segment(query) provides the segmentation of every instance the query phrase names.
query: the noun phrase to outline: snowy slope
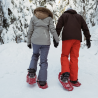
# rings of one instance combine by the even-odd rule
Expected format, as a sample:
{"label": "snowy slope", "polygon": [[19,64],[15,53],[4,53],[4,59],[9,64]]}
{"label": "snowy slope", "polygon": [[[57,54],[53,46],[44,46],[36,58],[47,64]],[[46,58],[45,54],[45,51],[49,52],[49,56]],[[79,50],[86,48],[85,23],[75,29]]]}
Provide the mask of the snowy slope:
{"label": "snowy slope", "polygon": [[[98,55],[91,54],[91,51],[85,47],[84,49],[80,49],[79,66],[79,80],[82,84],[81,87],[74,87],[74,90],[71,92],[66,91],[61,85],[58,80],[58,74],[60,71],[60,62],[61,46],[61,42],[57,49],[52,46],[54,45],[51,45],[51,47],[48,58],[49,65],[48,70],[48,83],[49,87],[48,88],[44,90],[39,88],[37,85],[38,84],[32,85],[30,85],[26,83],[27,68],[28,68],[30,61],[32,53],[32,49],[27,48],[26,43],[22,43],[18,44],[14,43],[8,43],[10,44],[1,45],[0,48],[0,98],[65,98],[63,97],[70,98],[98,98],[98,85],[96,85],[97,82],[95,81],[98,81],[98,59],[97,61]],[[39,67],[38,65],[38,69],[39,71]],[[38,75],[38,70],[37,73]]]}
{"label": "snowy slope", "polygon": [[[0,98],[98,98],[98,87],[97,83],[98,79],[98,47],[96,44],[95,46],[95,41],[92,41],[92,47],[89,49],[86,47],[80,49],[79,66],[79,81],[80,81],[82,85],[79,87],[74,87],[74,90],[70,92],[66,91],[62,86],[58,80],[58,75],[60,71],[61,67],[60,65],[61,47],[62,43],[60,41],[60,44],[58,48],[54,48],[53,43],[51,45],[48,57],[49,66],[48,67],[48,81],[47,79],[48,85],[49,87],[46,89],[40,89],[37,84],[31,85],[27,84],[26,81],[27,69],[28,69],[32,54],[32,52],[33,50],[28,48],[26,43],[21,43],[17,44],[15,43],[11,43],[0,45]],[[94,37],[94,33],[98,33],[97,32],[98,27],[97,26],[91,29],[90,30],[92,35],[93,33],[92,40]],[[39,65],[38,67],[37,73],[38,75]]]}

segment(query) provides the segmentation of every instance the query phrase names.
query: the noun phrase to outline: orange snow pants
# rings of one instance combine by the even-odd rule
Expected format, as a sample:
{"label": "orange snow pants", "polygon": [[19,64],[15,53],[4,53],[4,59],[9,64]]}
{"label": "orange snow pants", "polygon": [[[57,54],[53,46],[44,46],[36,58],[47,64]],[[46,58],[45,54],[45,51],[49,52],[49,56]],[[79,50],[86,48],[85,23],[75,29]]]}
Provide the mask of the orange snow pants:
{"label": "orange snow pants", "polygon": [[[69,72],[70,74],[70,80],[72,81],[76,81],[78,78],[78,60],[79,54],[80,44],[80,40],[76,40],[72,39],[73,40],[68,40],[62,41],[62,47],[61,62],[61,74],[66,73],[64,72]],[[68,58],[70,54],[70,61]]]}

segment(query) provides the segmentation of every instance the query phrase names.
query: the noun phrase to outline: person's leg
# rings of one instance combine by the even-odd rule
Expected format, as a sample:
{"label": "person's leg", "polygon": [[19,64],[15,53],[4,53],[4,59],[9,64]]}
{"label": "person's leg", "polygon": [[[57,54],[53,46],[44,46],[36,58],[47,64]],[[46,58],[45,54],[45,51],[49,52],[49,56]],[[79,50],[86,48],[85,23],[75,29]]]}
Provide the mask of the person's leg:
{"label": "person's leg", "polygon": [[69,72],[70,74],[69,61],[68,56],[69,56],[72,45],[72,40],[64,40],[66,41],[62,41],[62,48],[61,61],[61,74],[66,73],[64,72]]}
{"label": "person's leg", "polygon": [[73,81],[77,81],[78,77],[78,61],[79,53],[80,45],[80,41],[78,40],[74,40],[73,39],[74,43],[71,49],[70,56],[70,80]]}
{"label": "person's leg", "polygon": [[38,78],[39,81],[47,81],[47,69],[48,65],[47,58],[50,46],[51,45],[42,45],[40,49],[40,53],[41,51],[40,56],[40,68]]}
{"label": "person's leg", "polygon": [[30,64],[29,69],[33,69],[37,70],[37,64],[39,56],[40,55],[39,52],[41,45],[39,45],[33,44],[33,53]]}

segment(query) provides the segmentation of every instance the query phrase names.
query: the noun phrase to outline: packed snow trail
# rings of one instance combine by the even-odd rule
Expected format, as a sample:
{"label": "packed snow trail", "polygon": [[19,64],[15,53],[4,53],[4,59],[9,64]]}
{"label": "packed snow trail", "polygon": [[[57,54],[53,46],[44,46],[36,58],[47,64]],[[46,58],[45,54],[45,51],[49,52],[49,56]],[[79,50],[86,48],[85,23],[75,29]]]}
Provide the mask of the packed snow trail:
{"label": "packed snow trail", "polygon": [[[70,91],[67,91],[63,88],[58,79],[58,75],[61,69],[60,61],[61,51],[61,41],[60,44],[58,48],[54,48],[53,44],[51,44],[51,45],[48,57],[48,81],[47,79],[48,85],[49,87],[46,89],[40,89],[37,84],[31,85],[27,84],[26,81],[27,70],[29,66],[33,50],[28,48],[26,43],[20,43],[18,44],[14,43],[10,43],[2,45],[0,45],[0,98],[98,98],[98,87],[97,83],[98,79],[98,56],[96,53],[96,49],[97,49],[93,44],[92,47],[89,49],[86,47],[82,49],[81,47],[80,51],[79,56],[80,54],[79,61],[79,81],[80,81],[82,85],[79,87],[74,87],[74,90],[69,92]],[[38,63],[37,76],[38,74],[39,68],[40,68]]]}

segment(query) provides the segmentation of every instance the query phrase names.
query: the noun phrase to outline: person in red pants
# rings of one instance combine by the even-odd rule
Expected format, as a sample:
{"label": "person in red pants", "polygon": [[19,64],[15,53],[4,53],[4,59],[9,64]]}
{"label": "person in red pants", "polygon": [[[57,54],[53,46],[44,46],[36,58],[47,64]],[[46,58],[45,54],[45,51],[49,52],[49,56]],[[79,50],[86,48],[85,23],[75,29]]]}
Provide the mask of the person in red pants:
{"label": "person in red pants", "polygon": [[[68,8],[60,17],[58,20],[58,22],[56,26],[56,30],[59,37],[61,30],[62,30],[62,46],[61,63],[61,71],[59,75],[60,76],[59,78],[63,86],[68,90],[73,90],[73,86],[77,86],[77,87],[81,85],[81,84],[78,80],[78,59],[79,55],[80,43],[82,40],[82,34],[81,29],[82,29],[84,34],[86,38],[86,43],[88,48],[90,48],[91,45],[90,40],[91,35],[90,34],[89,30],[85,21],[81,15],[77,14],[78,13],[74,10],[70,8]],[[70,61],[68,58],[70,54]],[[66,85],[69,84],[70,84],[70,86]],[[54,43],[56,43],[55,41],[54,39]],[[63,28],[63,30],[61,29]]]}

